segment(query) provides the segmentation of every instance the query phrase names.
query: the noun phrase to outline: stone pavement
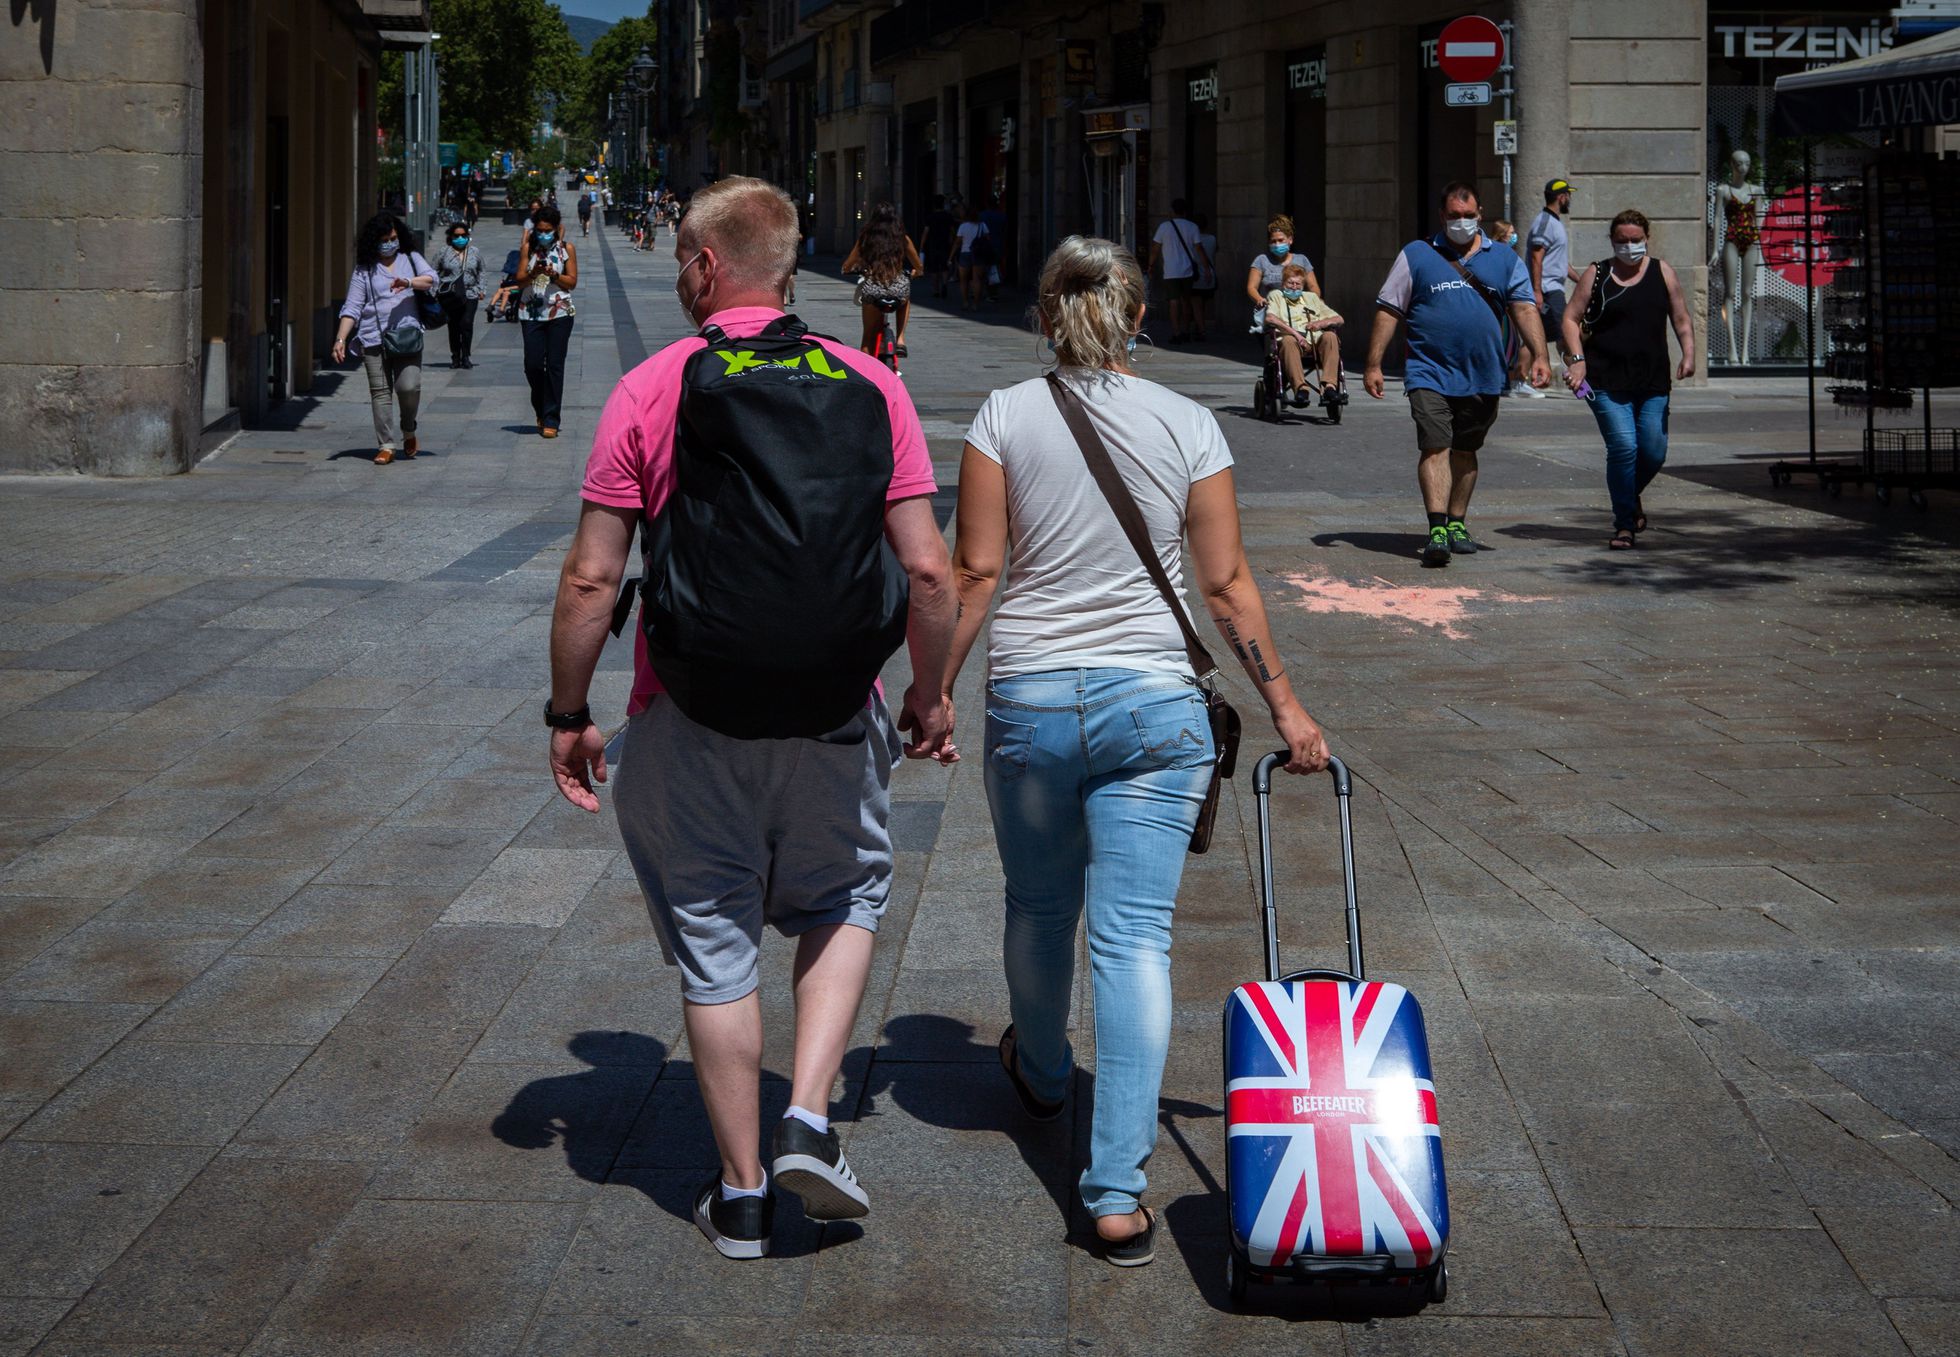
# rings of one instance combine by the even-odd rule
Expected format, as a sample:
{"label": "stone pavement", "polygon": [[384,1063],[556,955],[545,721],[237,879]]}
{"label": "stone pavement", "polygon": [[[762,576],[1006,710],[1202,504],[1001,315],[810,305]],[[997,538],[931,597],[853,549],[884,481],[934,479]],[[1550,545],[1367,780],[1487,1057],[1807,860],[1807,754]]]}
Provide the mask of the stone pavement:
{"label": "stone pavement", "polygon": [[[1227,989],[1259,968],[1242,776],[1214,852],[1189,864],[1175,943],[1176,1028],[1151,1193],[1171,1236],[1154,1267],[1119,1273],[1089,1255],[1072,1189],[1092,1077],[1055,1127],[1022,1125],[998,1073],[1000,880],[976,764],[902,769],[894,806],[900,882],[835,1108],[875,1204],[862,1229],[780,1217],[775,1260],[743,1266],[716,1259],[686,1221],[688,1193],[713,1163],[678,1009],[611,823],[556,803],[541,764],[547,616],[592,421],[622,367],[682,332],[670,258],[624,251],[584,250],[563,440],[533,436],[513,328],[485,330],[473,372],[428,371],[422,458],[376,469],[357,376],[171,482],[0,482],[0,1201],[0,1354],[1131,1353],[1951,1353],[1960,1349],[1960,1010],[1955,1007],[1960,738],[1951,498],[1926,516],[1768,486],[1759,459],[1794,447],[1804,417],[1784,390],[1736,384],[1683,393],[1641,551],[1608,556],[1597,435],[1576,401],[1514,402],[1497,429],[1472,522],[1495,552],[1421,572],[1405,408],[1358,401],[1342,429],[1251,421],[1247,355],[1229,347],[1151,355],[1149,372],[1216,408],[1238,456],[1247,539],[1296,683],[1354,769],[1361,889],[1372,973],[1410,985],[1430,1023],[1456,1224],[1450,1300],[1416,1318],[1319,1313],[1298,1293],[1258,1291],[1243,1315],[1225,1300],[1217,1023]],[[921,308],[906,369],[949,491],[966,422],[987,390],[1035,372],[1026,331]],[[1327,785],[1280,787],[1277,844],[1288,960],[1338,956],[1338,879]],[[766,991],[771,1105],[785,1101],[788,1037],[779,945]],[[800,310],[822,329],[851,333],[848,287],[808,271]],[[629,675],[619,646],[604,661],[593,703],[617,721]],[[977,667],[958,694],[969,737],[979,715]],[[1093,1026],[1082,1008],[1075,1041],[1093,1066]]]}

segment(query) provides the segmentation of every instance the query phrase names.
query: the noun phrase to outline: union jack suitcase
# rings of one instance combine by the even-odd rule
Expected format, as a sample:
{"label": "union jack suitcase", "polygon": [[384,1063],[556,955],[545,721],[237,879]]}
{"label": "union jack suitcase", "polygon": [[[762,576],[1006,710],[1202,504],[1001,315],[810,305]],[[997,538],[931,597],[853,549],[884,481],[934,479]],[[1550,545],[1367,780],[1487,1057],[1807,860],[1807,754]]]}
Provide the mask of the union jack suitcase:
{"label": "union jack suitcase", "polygon": [[1227,1276],[1232,1299],[1243,1301],[1249,1282],[1297,1281],[1401,1287],[1418,1304],[1444,1300],[1449,1219],[1440,1132],[1423,1016],[1415,998],[1399,985],[1365,979],[1355,885],[1348,768],[1330,758],[1339,811],[1349,969],[1280,973],[1270,824],[1271,774],[1289,755],[1283,751],[1261,758],[1254,773],[1267,979],[1235,988],[1224,1009],[1227,1200],[1231,1239]]}

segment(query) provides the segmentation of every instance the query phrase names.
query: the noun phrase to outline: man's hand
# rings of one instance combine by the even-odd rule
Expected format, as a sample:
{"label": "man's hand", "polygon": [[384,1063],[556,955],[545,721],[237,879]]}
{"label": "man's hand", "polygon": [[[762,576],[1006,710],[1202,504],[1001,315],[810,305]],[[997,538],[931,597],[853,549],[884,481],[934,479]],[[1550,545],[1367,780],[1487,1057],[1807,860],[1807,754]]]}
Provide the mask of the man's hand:
{"label": "man's hand", "polygon": [[1369,366],[1364,370],[1363,383],[1364,390],[1373,398],[1380,399],[1385,398],[1385,384],[1382,369],[1377,366]]}
{"label": "man's hand", "polygon": [[569,802],[586,811],[595,813],[601,808],[593,784],[607,781],[607,768],[604,755],[604,739],[596,724],[588,724],[576,731],[555,729],[550,732],[549,762],[554,779],[561,793]]}
{"label": "man's hand", "polygon": [[952,741],[955,717],[951,698],[935,690],[922,690],[916,682],[905,692],[897,724],[900,730],[915,733],[915,739],[905,745],[904,756],[915,759],[932,758],[945,765],[959,760],[958,752]]}
{"label": "man's hand", "polygon": [[1531,361],[1528,380],[1533,388],[1542,390],[1548,388],[1551,382],[1551,371],[1546,358],[1542,356],[1534,356]]}
{"label": "man's hand", "polygon": [[1275,729],[1290,750],[1291,756],[1284,769],[1289,773],[1302,774],[1322,771],[1327,767],[1330,753],[1321,728],[1297,702],[1291,702],[1273,714]]}

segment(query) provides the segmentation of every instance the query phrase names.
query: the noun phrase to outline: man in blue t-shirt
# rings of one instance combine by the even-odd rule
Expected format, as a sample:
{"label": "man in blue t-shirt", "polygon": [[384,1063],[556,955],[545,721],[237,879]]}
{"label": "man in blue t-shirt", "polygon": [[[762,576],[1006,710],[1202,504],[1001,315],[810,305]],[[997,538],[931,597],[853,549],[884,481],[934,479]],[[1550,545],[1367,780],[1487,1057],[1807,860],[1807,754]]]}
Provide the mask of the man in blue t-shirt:
{"label": "man in blue t-shirt", "polygon": [[1441,196],[1442,232],[1404,246],[1379,292],[1363,387],[1376,399],[1385,396],[1381,363],[1399,320],[1405,327],[1407,350],[1404,385],[1418,432],[1418,476],[1431,531],[1421,554],[1425,566],[1447,566],[1452,556],[1478,550],[1464,522],[1477,474],[1477,454],[1496,418],[1499,397],[1508,386],[1506,313],[1521,340],[1531,386],[1542,389],[1551,383],[1545,339],[1528,272],[1514,250],[1497,247],[1480,232],[1481,206],[1474,185],[1453,181]]}

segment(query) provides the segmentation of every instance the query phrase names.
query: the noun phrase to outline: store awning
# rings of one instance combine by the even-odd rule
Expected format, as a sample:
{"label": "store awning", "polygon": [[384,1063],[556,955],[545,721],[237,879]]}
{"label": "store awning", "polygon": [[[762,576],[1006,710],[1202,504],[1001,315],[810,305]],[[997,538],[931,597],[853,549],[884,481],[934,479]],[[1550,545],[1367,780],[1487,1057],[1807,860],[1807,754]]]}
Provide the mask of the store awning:
{"label": "store awning", "polygon": [[1868,57],[1780,77],[1775,81],[1775,130],[1778,135],[1812,136],[1960,123],[1960,29],[1954,29]]}

